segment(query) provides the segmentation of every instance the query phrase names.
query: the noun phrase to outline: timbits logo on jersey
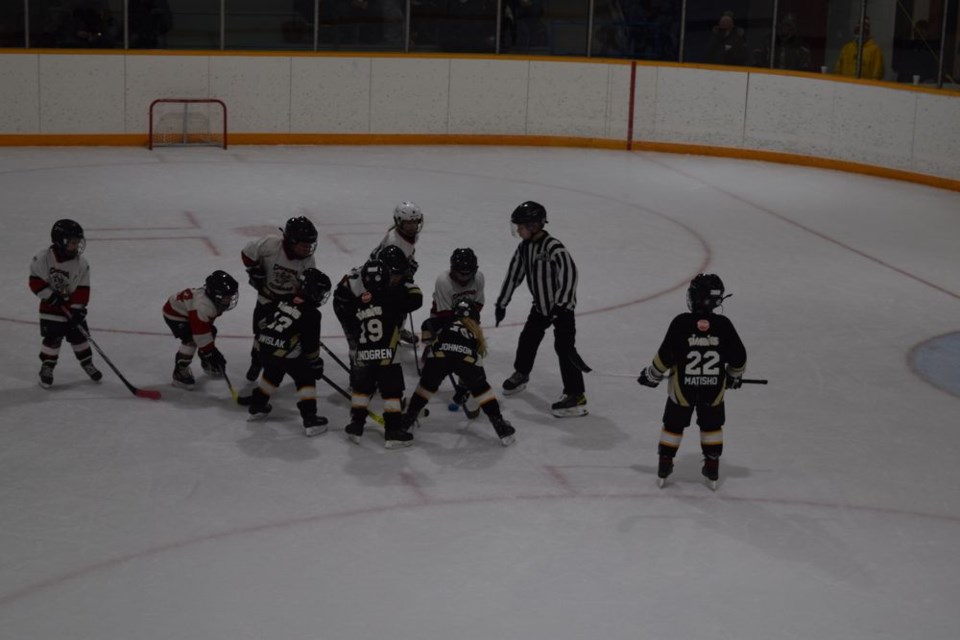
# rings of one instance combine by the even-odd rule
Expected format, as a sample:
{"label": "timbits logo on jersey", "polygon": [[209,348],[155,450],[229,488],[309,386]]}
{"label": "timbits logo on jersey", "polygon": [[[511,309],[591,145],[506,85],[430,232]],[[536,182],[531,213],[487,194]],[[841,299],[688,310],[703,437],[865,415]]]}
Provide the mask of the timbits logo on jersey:
{"label": "timbits logo on jersey", "polygon": [[691,335],[688,339],[688,346],[692,347],[719,346],[719,338],[715,336],[701,336]]}

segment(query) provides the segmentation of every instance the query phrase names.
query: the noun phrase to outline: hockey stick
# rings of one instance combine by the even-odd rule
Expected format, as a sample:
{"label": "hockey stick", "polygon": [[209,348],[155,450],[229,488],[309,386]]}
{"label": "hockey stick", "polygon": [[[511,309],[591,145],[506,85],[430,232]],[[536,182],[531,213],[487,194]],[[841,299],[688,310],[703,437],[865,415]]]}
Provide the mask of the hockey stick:
{"label": "hockey stick", "polygon": [[[124,384],[135,396],[154,400],[158,400],[162,397],[158,390],[141,389],[134,386],[125,378],[92,337],[87,329],[81,324],[77,324],[76,327],[81,334],[95,349],[98,353]],[[72,319],[72,315],[68,307],[64,306],[61,309],[68,319]]]}
{"label": "hockey stick", "polygon": [[321,341],[319,346],[332,357],[337,364],[341,366],[349,375],[351,369],[331,350]]}
{"label": "hockey stick", "polygon": [[412,344],[414,350],[415,360],[415,364],[418,376],[419,378],[422,374],[420,364],[420,359],[417,344],[414,322],[411,314],[407,314],[410,321],[411,333],[414,337],[414,340]]}
{"label": "hockey stick", "polygon": [[223,377],[227,385],[233,399],[235,403],[240,404],[239,399],[238,393],[235,389],[230,380],[225,368],[222,373],[223,373]]}
{"label": "hockey stick", "polygon": [[741,384],[751,384],[764,385],[768,384],[768,379],[743,379]]}
{"label": "hockey stick", "polygon": [[[326,375],[322,375],[319,377],[323,380],[332,388],[345,398],[352,401],[352,396],[344,389],[331,380]],[[384,426],[384,420],[382,416],[367,408],[368,415],[379,425]]]}
{"label": "hockey stick", "polygon": [[448,405],[448,410],[456,411],[455,405],[463,410],[464,415],[470,420],[469,410],[466,406],[466,402],[469,395],[469,391],[463,387],[459,386],[451,373],[448,377],[454,389],[455,393],[453,398],[453,402]]}

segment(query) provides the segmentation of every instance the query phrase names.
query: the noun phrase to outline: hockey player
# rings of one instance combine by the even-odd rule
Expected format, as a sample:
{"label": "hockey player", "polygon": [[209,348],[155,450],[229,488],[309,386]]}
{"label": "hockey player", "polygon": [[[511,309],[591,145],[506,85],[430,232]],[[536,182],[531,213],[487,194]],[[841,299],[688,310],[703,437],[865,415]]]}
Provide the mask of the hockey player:
{"label": "hockey player", "polygon": [[51,230],[51,245],[35,255],[30,266],[29,287],[39,299],[40,329],[42,340],[40,353],[41,367],[39,374],[39,386],[49,389],[53,384],[53,372],[58,360],[60,347],[64,338],[71,344],[74,353],[85,373],[94,381],[100,382],[102,374],[93,363],[91,348],[80,327],[87,331],[85,318],[90,295],[90,270],[88,262],[82,255],[85,245],[84,233],[80,224],[71,219],[62,219],[55,222]]}
{"label": "hockey player", "polygon": [[394,363],[399,335],[399,329],[406,315],[422,306],[422,294],[419,288],[401,274],[390,275],[390,270],[381,260],[371,260],[344,277],[334,292],[334,309],[350,344],[355,346],[351,361],[351,422],[344,428],[352,442],[359,443],[363,431],[371,396],[378,388],[384,401],[385,446],[389,449],[410,446],[413,436],[401,424],[401,404],[404,388],[403,374],[399,363]]}
{"label": "hockey player", "polygon": [[[444,327],[452,323],[455,319],[454,307],[459,300],[469,300],[474,307],[474,316],[479,324],[479,315],[485,302],[484,295],[485,281],[483,273],[478,269],[478,260],[473,250],[469,248],[457,248],[450,256],[450,269],[438,276],[435,285],[430,317],[423,322],[421,328],[421,335],[426,347],[423,354],[424,363],[428,357],[429,347],[435,335]],[[472,397],[467,397],[468,393],[465,386],[458,383],[454,400],[457,404],[463,404],[466,399],[468,416],[474,418],[479,416],[480,410]]]}
{"label": "hockey player", "polygon": [[216,270],[206,278],[203,287],[185,289],[169,297],[163,308],[163,318],[174,336],[182,342],[175,358],[175,366],[172,376],[174,386],[186,389],[194,389],[195,379],[190,368],[194,355],[198,350],[202,368],[209,376],[218,377],[223,375],[226,363],[224,356],[217,348],[215,343],[216,329],[213,322],[223,313],[234,308],[238,301],[238,282],[225,271]]}
{"label": "hockey player", "polygon": [[563,394],[560,400],[551,405],[552,414],[558,417],[584,416],[588,413],[582,371],[574,364],[576,328],[575,320],[577,268],[566,247],[543,228],[547,221],[545,208],[539,203],[528,201],[518,206],[511,215],[511,222],[522,241],[512,257],[496,304],[495,317],[497,326],[504,319],[507,305],[516,289],[525,278],[533,299],[533,304],[519,339],[514,364],[515,371],[503,384],[504,394],[509,395],[522,391],[526,386],[541,342],[548,327],[554,326],[554,347],[558,357],[563,385]]}
{"label": "hockey player", "polygon": [[[242,260],[248,275],[249,284],[257,291],[258,297],[253,316],[253,330],[256,334],[258,322],[264,315],[264,305],[282,299],[291,299],[296,292],[298,279],[306,268],[316,268],[314,256],[318,235],[317,229],[307,217],[291,217],[282,230],[283,238],[271,235],[249,242],[242,251]],[[245,378],[250,381],[256,380],[261,368],[257,353],[257,344],[255,340],[251,352],[251,363]]]}
{"label": "hockey player", "polygon": [[265,305],[256,333],[263,370],[257,387],[249,398],[241,398],[241,404],[249,404],[249,413],[253,419],[265,416],[271,411],[270,397],[286,375],[290,375],[296,386],[299,399],[297,405],[307,437],[317,436],[327,431],[328,418],[317,415],[316,380],[323,375],[324,363],[319,354],[321,318],[320,308],[329,298],[332,286],[329,277],[315,268],[308,268],[300,275],[298,293],[290,300],[282,299]]}
{"label": "hockey player", "polygon": [[477,303],[468,298],[462,298],[454,305],[452,323],[441,326],[431,347],[418,385],[407,406],[403,424],[406,430],[410,427],[446,376],[455,373],[490,420],[501,443],[506,446],[515,442],[515,429],[502,416],[499,403],[487,381],[482,359],[486,352],[485,338],[476,318]]}
{"label": "hockey player", "polygon": [[659,445],[658,481],[661,487],[673,469],[673,462],[681,442],[683,431],[690,424],[692,415],[696,411],[704,460],[702,473],[715,489],[719,474],[719,460],[723,447],[722,427],[725,422],[724,389],[736,389],[741,386],[746,363],[746,350],[730,319],[714,312],[726,297],[723,281],[716,274],[699,274],[691,282],[687,291],[687,305],[689,312],[677,315],[670,324],[665,337],[651,364],[641,374],[637,381],[642,385],[655,388],[665,376],[671,376],[663,419],[663,428]]}
{"label": "hockey player", "polygon": [[[424,223],[424,217],[422,211],[415,203],[408,201],[403,201],[395,207],[393,216],[394,224],[388,231],[377,247],[370,255],[371,260],[376,259],[383,248],[390,246],[400,247],[407,259],[409,272],[408,277],[412,280],[417,270],[418,265],[414,257],[415,251],[415,245]],[[403,342],[414,345],[417,341],[416,336],[402,325],[400,331],[400,337]]]}

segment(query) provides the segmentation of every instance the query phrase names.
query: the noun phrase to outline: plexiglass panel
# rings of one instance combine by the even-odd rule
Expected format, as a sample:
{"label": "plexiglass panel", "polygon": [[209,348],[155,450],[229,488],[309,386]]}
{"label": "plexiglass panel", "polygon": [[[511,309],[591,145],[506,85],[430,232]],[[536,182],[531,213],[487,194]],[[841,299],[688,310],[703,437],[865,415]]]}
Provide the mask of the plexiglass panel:
{"label": "plexiglass panel", "polygon": [[30,47],[75,48],[111,48],[124,46],[123,0],[31,0],[29,9],[30,27]]}
{"label": "plexiglass panel", "polygon": [[0,0],[0,47],[21,48],[26,46],[24,4],[23,0]]}
{"label": "plexiglass panel", "polygon": [[[589,0],[505,0],[501,37],[501,52],[552,55],[570,55],[587,56],[589,23]],[[607,24],[617,23],[614,29],[623,29],[623,18],[607,19]],[[610,14],[610,0],[599,0],[605,3],[605,13]]]}
{"label": "plexiglass panel", "polygon": [[684,36],[683,61],[732,66],[765,66],[769,64],[774,9],[772,0],[753,1],[747,0],[729,0],[723,3],[710,0],[688,0]]}
{"label": "plexiglass panel", "polygon": [[170,11],[170,25],[159,44],[170,48],[181,49],[219,49],[221,45],[220,32],[221,15],[220,10],[220,0],[167,0]]}

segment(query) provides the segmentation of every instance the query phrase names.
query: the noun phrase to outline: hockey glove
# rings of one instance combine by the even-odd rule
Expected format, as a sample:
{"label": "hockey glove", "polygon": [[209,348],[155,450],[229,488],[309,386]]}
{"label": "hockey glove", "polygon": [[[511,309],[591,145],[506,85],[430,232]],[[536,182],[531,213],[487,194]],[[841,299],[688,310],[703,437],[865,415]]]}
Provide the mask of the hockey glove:
{"label": "hockey glove", "polygon": [[253,288],[259,292],[265,289],[266,285],[266,272],[260,267],[254,267],[249,269],[248,270],[248,282]]}
{"label": "hockey glove", "polygon": [[495,325],[498,326],[505,317],[506,311],[505,307],[495,306]]}
{"label": "hockey glove", "polygon": [[743,371],[735,372],[729,365],[726,369],[726,374],[727,378],[726,385],[727,389],[738,389],[742,386],[743,380]]}
{"label": "hockey glove", "polygon": [[658,371],[652,364],[645,369],[641,373],[637,380],[639,384],[652,388],[656,388],[663,379],[663,374]]}
{"label": "hockey glove", "polygon": [[84,323],[87,313],[87,309],[84,307],[77,308],[68,308],[70,314],[68,318],[67,326],[71,328],[76,327]]}
{"label": "hockey glove", "polygon": [[324,360],[319,356],[310,362],[310,367],[312,371],[315,378],[319,379],[323,376],[324,372]]}
{"label": "hockey glove", "polygon": [[43,299],[44,303],[58,309],[68,304],[70,298],[69,294],[54,291],[49,297]]}
{"label": "hockey glove", "polygon": [[215,347],[214,347],[208,351],[201,351],[199,354],[200,359],[207,369],[214,372],[218,372],[222,373],[225,369],[226,361],[222,353]]}

